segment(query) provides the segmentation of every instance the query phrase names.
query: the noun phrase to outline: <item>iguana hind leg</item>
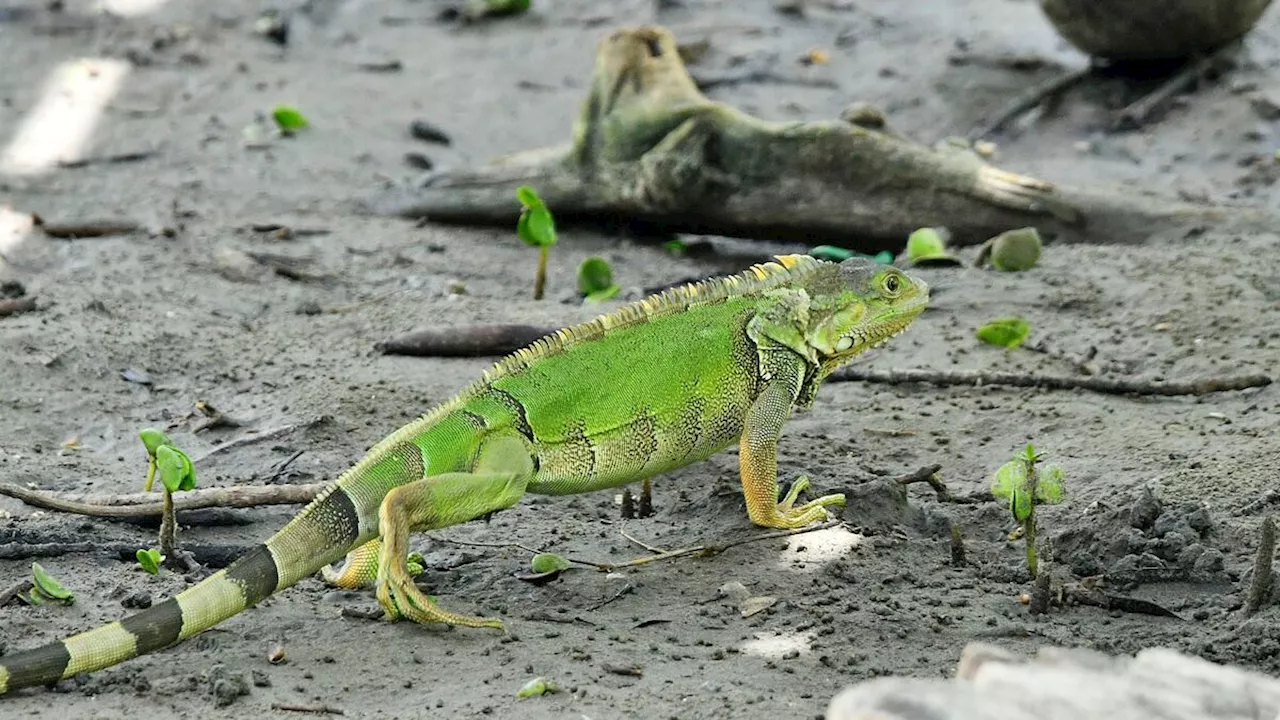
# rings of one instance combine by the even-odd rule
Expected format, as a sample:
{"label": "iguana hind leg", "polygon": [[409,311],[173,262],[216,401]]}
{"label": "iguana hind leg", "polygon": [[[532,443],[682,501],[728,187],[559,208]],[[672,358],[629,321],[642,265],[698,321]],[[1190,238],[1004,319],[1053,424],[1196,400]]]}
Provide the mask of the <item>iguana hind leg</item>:
{"label": "iguana hind leg", "polygon": [[534,474],[534,467],[527,441],[522,437],[505,435],[487,439],[482,446],[473,472],[439,474],[395,488],[386,495],[380,507],[380,530],[381,544],[377,573],[377,595],[389,621],[404,618],[421,624],[436,623],[474,627],[505,628],[501,620],[463,615],[441,609],[417,588],[408,572],[406,558],[410,533],[456,525],[511,506],[520,500]]}
{"label": "iguana hind leg", "polygon": [[375,538],[349,553],[341,571],[337,571],[331,566],[325,566],[321,571],[323,580],[329,585],[344,589],[360,589],[369,587],[377,580],[381,541]]}

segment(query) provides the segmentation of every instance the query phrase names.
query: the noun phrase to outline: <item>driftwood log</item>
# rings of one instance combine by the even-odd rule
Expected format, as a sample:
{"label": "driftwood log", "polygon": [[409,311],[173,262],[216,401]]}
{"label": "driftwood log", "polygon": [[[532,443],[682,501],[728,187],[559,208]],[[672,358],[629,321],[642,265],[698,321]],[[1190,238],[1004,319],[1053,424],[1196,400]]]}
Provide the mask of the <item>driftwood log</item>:
{"label": "driftwood log", "polygon": [[1140,242],[1165,231],[1207,225],[1239,218],[1257,222],[1258,210],[1178,202],[1133,190],[1067,187],[999,169],[966,149],[934,149],[891,132],[842,121],[768,122],[703,96],[681,60],[673,34],[660,26],[613,31],[599,43],[592,83],[568,144],[516,153],[479,168],[430,174],[413,186],[382,191],[363,201],[366,212],[439,222],[515,227],[520,210],[514,190],[525,183],[537,190],[558,218],[631,222],[650,229],[837,245],[864,251],[901,248],[908,233],[922,226],[947,226],[956,245],[975,244],[1008,229],[1034,225],[1048,238],[1071,241]]}
{"label": "driftwood log", "polygon": [[1106,718],[1110,720],[1280,720],[1280,679],[1234,667],[1220,665],[1163,648],[1145,649],[1133,657],[1111,657],[1089,650],[1045,648],[1029,662],[991,645],[973,644],[964,648],[955,679],[878,678],[845,689],[835,696],[827,709],[826,720],[1008,720],[1012,718],[1036,718],[1040,720],[1079,720],[1085,718]]}

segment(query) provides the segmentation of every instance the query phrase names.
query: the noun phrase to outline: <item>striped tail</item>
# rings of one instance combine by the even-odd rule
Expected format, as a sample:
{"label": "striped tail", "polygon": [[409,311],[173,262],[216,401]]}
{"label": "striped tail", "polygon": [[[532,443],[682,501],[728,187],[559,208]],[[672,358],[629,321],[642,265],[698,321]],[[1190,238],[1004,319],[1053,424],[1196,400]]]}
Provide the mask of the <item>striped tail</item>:
{"label": "striped tail", "polygon": [[207,629],[338,560],[362,542],[377,535],[376,515],[381,496],[404,477],[383,477],[384,483],[368,483],[369,476],[356,468],[327,489],[266,543],[258,545],[232,564],[181,593],[128,618],[41,647],[0,657],[0,695],[22,688],[44,685],[82,673],[109,667],[142,654],[159,650]]}

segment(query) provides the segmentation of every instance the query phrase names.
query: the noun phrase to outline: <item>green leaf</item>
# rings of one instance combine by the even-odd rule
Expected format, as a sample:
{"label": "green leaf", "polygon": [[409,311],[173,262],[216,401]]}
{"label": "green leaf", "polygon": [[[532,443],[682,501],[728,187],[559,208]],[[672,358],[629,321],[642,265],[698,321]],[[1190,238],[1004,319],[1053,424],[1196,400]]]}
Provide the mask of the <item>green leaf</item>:
{"label": "green leaf", "polygon": [[163,446],[158,449],[157,456],[157,471],[160,479],[165,488],[171,493],[178,492],[186,476],[187,464],[183,462],[185,455],[171,446]]}
{"label": "green leaf", "polygon": [[558,686],[543,677],[537,677],[527,682],[516,694],[518,698],[522,698],[535,697],[560,691]]}
{"label": "green leaf", "polygon": [[511,14],[524,12],[530,9],[531,5],[531,0],[486,0],[491,12],[501,14]]}
{"label": "green leaf", "polygon": [[617,286],[614,285],[612,268],[606,260],[596,255],[583,260],[578,269],[577,280],[578,291],[585,296],[589,296],[606,291],[613,287],[614,292],[605,297],[610,297],[617,292]]}
{"label": "green leaf", "polygon": [[532,557],[531,564],[531,568],[534,573],[545,573],[564,570],[571,567],[571,563],[563,557],[554,553],[541,553]]}
{"label": "green leaf", "polygon": [[612,285],[599,291],[587,295],[585,299],[588,303],[601,302],[610,299],[615,296],[621,291],[621,287],[617,285]]}
{"label": "green leaf", "polygon": [[991,490],[994,496],[998,498],[1012,500],[1018,488],[1026,485],[1026,465],[1020,460],[1014,459],[1001,466],[994,476]]}
{"label": "green leaf", "polygon": [[1030,324],[1020,316],[993,320],[980,327],[976,333],[979,340],[991,344],[1009,348],[1015,348],[1024,342],[1030,331]]}
{"label": "green leaf", "polygon": [[1036,501],[1045,504],[1059,504],[1063,500],[1065,492],[1064,487],[1064,473],[1058,465],[1048,465],[1042,469],[1038,478],[1036,492]]}
{"label": "green leaf", "polygon": [[992,264],[997,270],[1011,272],[1027,270],[1034,266],[1039,259],[1042,249],[1042,241],[1036,227],[1025,227],[1004,232],[992,239],[990,258]]}
{"label": "green leaf", "polygon": [[829,245],[821,245],[812,248],[808,251],[808,255],[823,260],[834,262],[841,262],[847,259],[854,257],[856,253],[848,249]]}
{"label": "green leaf", "polygon": [[153,575],[158,575],[163,557],[158,549],[150,548],[137,549],[136,555],[137,561],[143,570]]}
{"label": "green leaf", "polygon": [[34,590],[38,590],[39,594],[49,599],[56,600],[70,605],[74,600],[74,596],[42,568],[38,562],[32,562],[32,569]]}
{"label": "green leaf", "polygon": [[525,208],[546,208],[544,202],[533,188],[526,185],[517,188],[516,193],[517,198]]}
{"label": "green leaf", "polygon": [[519,219],[517,228],[518,234],[526,244],[537,247],[550,247],[556,243],[556,232],[553,218],[549,210],[544,207],[532,207],[523,211]]}
{"label": "green leaf", "polygon": [[28,598],[28,602],[32,605],[40,605],[45,602],[44,598],[34,587],[29,591]]}
{"label": "green leaf", "polygon": [[193,463],[183,451],[173,448],[180,458],[183,466],[183,475],[178,489],[184,491],[195,489],[196,485],[196,472]]}
{"label": "green leaf", "polygon": [[895,255],[890,251],[886,250],[876,254],[873,258],[878,264],[888,265],[892,263]]}
{"label": "green leaf", "polygon": [[935,257],[946,254],[945,242],[943,236],[937,229],[925,227],[915,230],[908,236],[906,251],[909,260],[915,262],[923,258]]}
{"label": "green leaf", "polygon": [[290,134],[302,129],[306,128],[309,124],[306,118],[295,108],[281,105],[276,107],[273,111],[272,115],[273,119],[283,134]]}
{"label": "green leaf", "polygon": [[172,442],[163,431],[151,428],[140,431],[139,435],[147,451],[149,457],[154,458],[159,447],[168,445],[172,445]]}
{"label": "green leaf", "polygon": [[662,244],[662,247],[668,252],[677,255],[684,255],[688,249],[688,245],[681,239],[676,238],[667,241]]}

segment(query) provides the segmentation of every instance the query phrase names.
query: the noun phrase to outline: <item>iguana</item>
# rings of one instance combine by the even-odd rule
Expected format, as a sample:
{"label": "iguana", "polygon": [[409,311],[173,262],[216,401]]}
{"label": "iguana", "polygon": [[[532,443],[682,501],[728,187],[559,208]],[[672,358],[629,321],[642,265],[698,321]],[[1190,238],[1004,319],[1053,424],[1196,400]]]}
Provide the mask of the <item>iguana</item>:
{"label": "iguana", "polygon": [[[409,534],[463,523],[513,506],[526,493],[565,495],[617,487],[695,462],[739,442],[741,479],[750,521],[766,528],[797,528],[827,518],[827,507],[844,505],[844,495],[827,495],[797,506],[797,497],[810,483],[802,475],[779,502],[776,449],[782,426],[794,408],[810,407],[820,384],[836,367],[904,330],[927,306],[928,285],[896,268],[858,259],[835,263],[789,254],[733,275],[672,288],[585,323],[561,329],[508,356],[457,395],[382,440],[270,539],[198,584],[133,616],[44,646],[0,657],[0,694],[104,668],[189,638],[319,571],[330,584],[346,588],[374,587],[387,618],[503,630],[500,619],[467,616],[441,609],[414,584],[407,568]],[[347,556],[341,572],[330,565]]]}

